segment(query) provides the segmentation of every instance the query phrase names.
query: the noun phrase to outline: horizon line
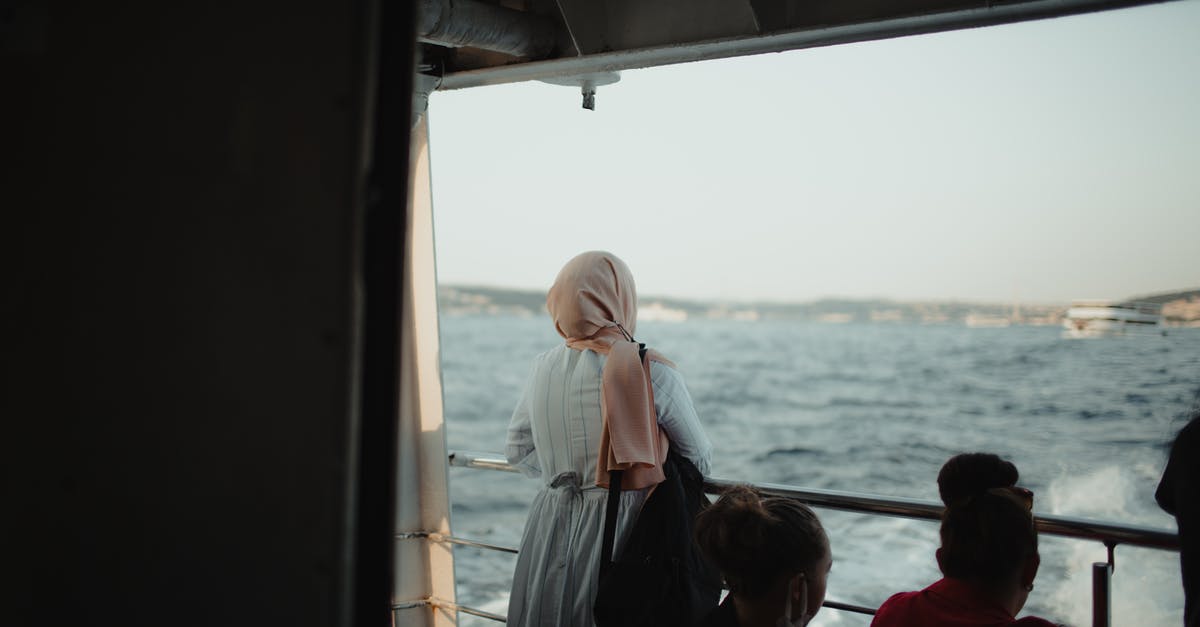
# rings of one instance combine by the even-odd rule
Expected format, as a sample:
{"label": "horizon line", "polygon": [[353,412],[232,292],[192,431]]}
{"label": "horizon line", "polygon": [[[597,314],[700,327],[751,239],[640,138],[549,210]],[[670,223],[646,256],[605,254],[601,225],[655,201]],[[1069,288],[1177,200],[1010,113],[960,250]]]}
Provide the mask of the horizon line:
{"label": "horizon line", "polygon": [[[1065,301],[1024,301],[1016,299],[1006,301],[994,300],[976,300],[952,297],[942,298],[899,298],[879,296],[835,296],[825,295],[804,300],[746,299],[724,299],[713,297],[684,297],[650,294],[638,294],[638,301],[653,300],[713,304],[744,305],[795,305],[834,301],[865,302],[877,301],[899,304],[914,303],[969,304],[1004,306],[1061,306],[1080,301],[1109,301],[1114,303],[1133,302],[1175,294],[1186,294],[1190,292],[1200,292],[1200,286],[1149,293],[1142,293],[1135,296],[1120,298],[1075,298]],[[535,294],[545,294],[547,289],[510,286],[502,286],[479,283],[459,283],[438,281],[437,288],[470,289],[482,289]]]}

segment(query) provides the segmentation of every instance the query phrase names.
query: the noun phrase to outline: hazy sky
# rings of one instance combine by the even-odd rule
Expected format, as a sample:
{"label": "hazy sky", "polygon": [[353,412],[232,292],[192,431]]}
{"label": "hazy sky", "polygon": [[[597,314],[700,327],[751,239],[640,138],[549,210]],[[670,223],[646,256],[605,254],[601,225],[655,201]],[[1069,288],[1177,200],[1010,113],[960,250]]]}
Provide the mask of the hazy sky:
{"label": "hazy sky", "polygon": [[565,260],[586,249],[609,249],[630,263],[641,294],[736,300],[806,300],[829,296],[1055,302],[1087,297],[1119,297],[1200,286],[1200,0],[1015,25],[625,72],[619,83],[598,90],[596,112],[581,110],[578,89],[531,83],[436,93],[429,102],[437,258],[440,282],[546,289]]}

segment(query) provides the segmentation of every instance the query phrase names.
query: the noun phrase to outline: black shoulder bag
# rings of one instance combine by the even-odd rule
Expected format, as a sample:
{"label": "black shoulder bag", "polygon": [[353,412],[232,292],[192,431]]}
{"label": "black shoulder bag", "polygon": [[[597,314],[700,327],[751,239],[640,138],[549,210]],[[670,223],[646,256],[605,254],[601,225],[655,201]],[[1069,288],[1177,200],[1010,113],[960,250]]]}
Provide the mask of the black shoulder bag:
{"label": "black shoulder bag", "polygon": [[721,588],[720,574],[701,555],[692,537],[694,517],[710,503],[703,489],[703,476],[691,461],[671,448],[663,467],[665,478],[646,499],[618,560],[613,555],[622,471],[611,471],[602,548],[598,591],[594,607],[596,627],[655,626],[690,627],[717,605]]}

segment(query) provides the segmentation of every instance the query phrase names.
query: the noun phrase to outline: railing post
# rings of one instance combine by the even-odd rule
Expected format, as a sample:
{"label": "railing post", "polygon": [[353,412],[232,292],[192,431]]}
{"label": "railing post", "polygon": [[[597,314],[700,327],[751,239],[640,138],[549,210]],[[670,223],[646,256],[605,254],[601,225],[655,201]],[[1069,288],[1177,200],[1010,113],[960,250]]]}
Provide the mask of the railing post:
{"label": "railing post", "polygon": [[[396,460],[396,512],[394,534],[426,533],[413,541],[395,542],[393,562],[396,570],[392,595],[394,605],[403,613],[394,617],[394,623],[406,627],[448,627],[456,624],[454,564],[450,546],[430,540],[430,534],[450,535],[450,506],[439,339],[431,188],[428,114],[424,114],[412,130],[412,161],[410,197],[402,274],[402,294],[399,319],[392,321],[402,329],[398,350],[399,371],[397,418],[398,452]],[[421,599],[436,599],[438,603],[425,606],[406,605]]]}
{"label": "railing post", "polygon": [[1093,607],[1093,627],[1111,627],[1111,575],[1114,567],[1108,562],[1095,562],[1092,569],[1093,577],[1092,595]]}

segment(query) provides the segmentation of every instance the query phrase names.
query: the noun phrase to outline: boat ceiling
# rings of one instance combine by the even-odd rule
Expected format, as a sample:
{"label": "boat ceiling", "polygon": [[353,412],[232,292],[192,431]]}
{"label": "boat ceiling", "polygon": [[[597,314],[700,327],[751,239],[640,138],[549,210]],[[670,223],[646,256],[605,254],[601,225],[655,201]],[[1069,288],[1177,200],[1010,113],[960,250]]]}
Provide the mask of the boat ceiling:
{"label": "boat ceiling", "polygon": [[1017,22],[1149,4],[1145,1],[1061,0],[972,1],[956,0],[421,0],[418,11],[422,59],[421,73],[436,81],[437,89],[454,89],[531,80],[559,80],[592,74],[718,58],[724,58]]}

